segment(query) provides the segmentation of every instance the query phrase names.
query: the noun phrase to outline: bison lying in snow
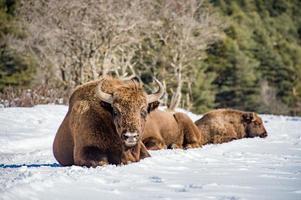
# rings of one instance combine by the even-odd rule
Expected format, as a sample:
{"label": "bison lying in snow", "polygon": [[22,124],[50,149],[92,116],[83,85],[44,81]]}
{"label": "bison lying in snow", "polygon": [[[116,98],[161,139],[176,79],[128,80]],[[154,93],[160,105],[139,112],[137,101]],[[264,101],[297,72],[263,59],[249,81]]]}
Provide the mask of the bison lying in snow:
{"label": "bison lying in snow", "polygon": [[147,151],[141,140],[144,129],[147,114],[159,105],[158,100],[164,93],[163,86],[159,81],[155,80],[159,87],[158,93],[147,95],[144,91],[141,84],[133,80],[124,81],[108,77],[103,79],[87,83],[77,88],[70,97],[69,105],[69,109],[64,119],[57,132],[53,145],[53,152],[55,157],[61,165],[67,166],[74,165],[93,167],[106,164],[125,164],[129,162],[135,162],[150,156]]}
{"label": "bison lying in snow", "polygon": [[143,142],[147,148],[147,149],[154,150],[170,148],[188,148],[199,147],[198,141],[199,133],[198,129],[190,118],[186,114],[182,113],[178,113],[172,114],[171,112],[167,112],[156,110],[151,113],[148,117],[146,122],[145,129],[143,137]]}
{"label": "bison lying in snow", "polygon": [[248,137],[255,137],[257,136],[262,137],[266,137],[267,133],[261,118],[257,114],[253,112],[245,112],[236,110],[228,109],[219,109],[207,113],[200,119],[195,122],[198,127],[200,131],[201,137],[201,144],[214,143],[214,144],[228,142],[232,140]]}

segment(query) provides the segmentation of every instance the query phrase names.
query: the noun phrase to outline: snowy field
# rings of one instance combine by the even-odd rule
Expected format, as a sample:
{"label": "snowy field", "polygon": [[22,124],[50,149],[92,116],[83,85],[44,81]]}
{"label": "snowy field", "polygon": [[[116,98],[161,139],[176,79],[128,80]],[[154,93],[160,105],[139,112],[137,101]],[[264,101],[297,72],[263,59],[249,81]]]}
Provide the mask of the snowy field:
{"label": "snowy field", "polygon": [[[215,199],[226,200],[249,199],[269,199],[278,200],[301,199],[301,118],[280,116],[262,115],[269,135],[266,139],[257,138],[237,140],[229,143],[217,145],[208,145],[198,149],[184,150],[172,150],[150,151],[152,157],[145,159],[140,162],[124,166],[108,166],[91,169],[73,166],[69,167],[60,167],[52,155],[52,143],[57,129],[67,110],[66,106],[45,105],[32,108],[0,108],[0,199],[49,199],[53,200],[60,199],[71,199],[132,200],[139,199],[143,200],[152,199]],[[189,114],[195,121],[199,116],[191,114]]]}

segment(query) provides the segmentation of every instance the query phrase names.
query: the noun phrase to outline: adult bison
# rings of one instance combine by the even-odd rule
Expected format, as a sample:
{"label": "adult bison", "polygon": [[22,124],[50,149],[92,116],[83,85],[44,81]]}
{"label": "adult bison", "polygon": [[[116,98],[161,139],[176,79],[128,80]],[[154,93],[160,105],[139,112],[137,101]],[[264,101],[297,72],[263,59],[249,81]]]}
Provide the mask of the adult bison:
{"label": "adult bison", "polygon": [[163,95],[164,91],[162,84],[155,79],[159,89],[157,93],[149,95],[145,93],[141,84],[135,80],[122,81],[111,77],[107,77],[100,80],[89,82],[75,89],[70,98],[69,103],[69,109],[65,117],[56,134],[53,145],[53,152],[55,157],[60,164],[64,166],[75,165],[93,167],[106,164],[126,164],[130,162],[136,162],[146,157],[150,156],[147,151],[141,140],[144,130],[146,118],[149,113],[159,105],[158,100]]}
{"label": "adult bison", "polygon": [[167,111],[154,110],[156,111],[151,112],[148,117],[146,123],[145,127],[145,131],[143,135],[143,142],[148,150],[156,150],[170,148],[188,148],[199,147],[198,140],[199,134],[199,130],[190,118],[186,114],[177,112],[178,113],[165,112]]}
{"label": "adult bison", "polygon": [[195,122],[200,131],[201,136],[202,140],[201,143],[203,144],[212,143],[216,144],[217,143],[221,143],[228,142],[232,140],[243,138],[250,138],[259,136],[260,137],[267,137],[267,133],[261,118],[257,114],[253,112],[245,112],[237,110],[229,109],[218,109],[207,113],[200,119]]}

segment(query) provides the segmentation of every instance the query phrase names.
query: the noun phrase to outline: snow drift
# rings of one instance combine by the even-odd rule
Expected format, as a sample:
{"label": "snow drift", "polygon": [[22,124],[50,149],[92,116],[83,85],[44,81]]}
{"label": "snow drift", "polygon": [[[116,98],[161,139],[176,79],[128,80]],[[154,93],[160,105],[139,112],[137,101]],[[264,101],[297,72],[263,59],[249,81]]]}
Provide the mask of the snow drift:
{"label": "snow drift", "polygon": [[[31,108],[0,108],[0,199],[123,199],[221,199],[225,200],[248,199],[301,199],[301,118],[281,116],[261,115],[265,123],[269,136],[264,139],[260,138],[236,140],[229,143],[216,145],[207,145],[202,148],[186,150],[172,150],[150,151],[152,157],[133,164],[122,166],[109,166],[94,168],[84,168],[75,166],[69,167],[60,167],[52,155],[52,143],[57,129],[67,111],[67,106],[44,105]],[[187,113],[194,121],[200,117],[191,113]]]}

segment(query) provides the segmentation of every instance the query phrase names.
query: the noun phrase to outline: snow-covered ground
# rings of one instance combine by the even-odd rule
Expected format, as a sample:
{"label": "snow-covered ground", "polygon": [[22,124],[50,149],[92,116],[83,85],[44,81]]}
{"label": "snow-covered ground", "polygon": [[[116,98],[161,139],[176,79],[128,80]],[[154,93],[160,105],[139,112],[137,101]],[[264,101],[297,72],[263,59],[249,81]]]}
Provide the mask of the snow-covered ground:
{"label": "snow-covered ground", "polygon": [[[111,165],[94,169],[78,167],[60,167],[52,155],[52,142],[57,129],[67,110],[66,106],[45,105],[32,108],[0,108],[0,199],[95,199],[121,200],[148,199],[216,199],[228,200],[245,199],[286,199],[301,199],[301,118],[280,116],[262,115],[269,135],[266,139],[257,138],[237,140],[229,143],[217,145],[208,145],[198,149],[184,150],[164,150],[151,152],[152,157],[145,159],[140,162],[123,166],[115,166]],[[199,116],[191,114],[189,114],[195,121]]]}

